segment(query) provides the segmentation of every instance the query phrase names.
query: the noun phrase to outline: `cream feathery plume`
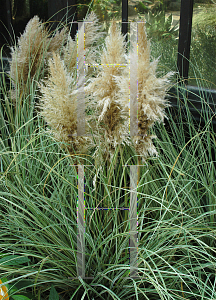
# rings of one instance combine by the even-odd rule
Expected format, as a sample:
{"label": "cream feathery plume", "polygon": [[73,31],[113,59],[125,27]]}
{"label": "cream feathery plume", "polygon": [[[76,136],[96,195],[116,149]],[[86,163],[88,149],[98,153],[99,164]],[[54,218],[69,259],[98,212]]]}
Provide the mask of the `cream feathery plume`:
{"label": "cream feathery plume", "polygon": [[121,76],[122,70],[125,66],[120,66],[126,63],[124,55],[126,50],[126,43],[120,29],[115,22],[112,22],[110,29],[110,34],[107,36],[105,41],[106,45],[102,51],[100,63],[101,63],[100,70],[98,77],[93,79],[86,88],[86,92],[91,94],[94,98],[94,102],[88,106],[93,106],[96,110],[96,118],[100,124],[100,140],[101,142],[100,149],[105,157],[105,154],[109,160],[111,160],[115,151],[116,146],[118,145],[127,143],[129,145],[130,143],[128,135],[129,121],[128,101],[124,98],[118,97],[118,87],[114,78],[114,76]]}
{"label": "cream feathery plume", "polygon": [[40,115],[43,116],[48,125],[52,130],[48,129],[47,132],[51,134],[58,140],[62,142],[69,143],[69,147],[64,145],[62,147],[68,149],[70,153],[86,153],[91,143],[91,138],[87,137],[82,137],[76,136],[77,130],[77,96],[73,95],[72,93],[76,86],[76,79],[68,73],[65,65],[63,61],[58,54],[53,53],[53,58],[49,60],[49,76],[47,80],[43,80],[39,85],[42,95],[40,98],[40,104],[36,106],[40,107]]}
{"label": "cream feathery plume", "polygon": [[68,31],[66,27],[64,27],[61,31],[57,31],[53,37],[48,40],[50,40],[47,52],[50,54],[54,52],[56,53],[60,51],[62,46],[62,49],[67,41],[68,37]]}
{"label": "cream feathery plume", "polygon": [[76,50],[77,45],[76,41],[74,41],[69,35],[68,40],[66,45],[63,49],[63,56],[64,62],[67,67],[68,72],[74,72],[77,66],[77,48]]}
{"label": "cream feathery plume", "polygon": [[38,67],[43,61],[42,59],[42,55],[47,44],[47,32],[43,24],[39,21],[39,17],[35,16],[30,20],[26,26],[25,30],[18,40],[18,45],[14,47],[11,47],[11,54],[12,58],[10,66],[10,72],[9,74],[12,80],[12,83],[15,89],[17,83],[21,84],[21,90],[27,81],[30,72],[31,78],[35,74]]}
{"label": "cream feathery plume", "polygon": [[[158,137],[150,135],[149,130],[156,122],[163,122],[165,117],[167,118],[164,111],[165,108],[171,105],[165,100],[166,92],[170,85],[169,79],[174,72],[170,72],[161,78],[157,77],[156,71],[158,59],[150,61],[150,42],[147,38],[147,36],[144,23],[138,23],[138,67],[137,71],[138,83],[138,134],[142,136],[136,136],[132,138],[133,144],[137,154],[142,156],[142,161],[145,162],[147,157],[155,155],[157,156],[158,154],[152,140],[153,139]],[[128,67],[124,70],[122,77],[115,77],[120,93],[125,100],[129,98],[129,92],[128,88],[130,83],[129,72],[130,65],[128,63]],[[132,57],[136,55],[137,50],[137,46],[136,42],[132,42],[133,51],[132,53]],[[127,61],[129,61],[130,55],[129,53],[127,56]]]}
{"label": "cream feathery plume", "polygon": [[[92,65],[96,64],[96,57],[100,55],[100,51],[99,50],[98,51],[96,46],[99,40],[105,36],[106,34],[105,32],[101,32],[101,27],[102,29],[103,25],[99,25],[98,22],[99,21],[95,13],[92,11],[89,15],[86,20],[87,21],[92,22],[90,23],[86,23],[85,26],[85,40],[86,56],[86,60],[85,64]],[[88,72],[94,69],[90,66],[87,70],[87,72]],[[81,29],[83,32],[84,28],[82,25]]]}
{"label": "cream feathery plume", "polygon": [[[98,19],[95,13],[92,11],[85,19],[84,21],[88,22],[92,22],[90,23],[85,23],[85,64],[92,65],[96,64],[96,56],[97,58],[99,52],[96,48],[96,45],[100,38],[102,38],[106,33],[100,31],[102,27],[102,25],[98,25]],[[65,64],[70,72],[74,72],[74,69],[78,68],[77,67],[77,38],[82,37],[83,37],[84,31],[84,26],[82,25],[80,29],[76,34],[75,40],[74,40],[70,37],[69,37],[67,44],[64,48],[64,58]],[[87,68],[86,69],[86,75],[91,75],[93,68],[95,71],[95,68],[89,67]],[[80,58],[83,54],[84,57],[84,50],[80,49],[78,51]]]}
{"label": "cream feathery plume", "polygon": [[12,80],[13,90],[9,92],[11,92],[11,96],[15,105],[16,99],[16,88],[18,85],[20,94],[25,92],[26,88],[26,84],[30,76],[31,81],[32,80],[37,71],[43,66],[46,68],[48,59],[53,51],[57,52],[60,50],[61,46],[66,41],[67,31],[64,27],[60,32],[57,31],[53,37],[49,38],[49,34],[44,24],[40,21],[38,16],[34,16],[27,24],[24,32],[18,40],[17,46],[11,48],[11,54],[12,58],[10,66],[10,70],[9,74]]}

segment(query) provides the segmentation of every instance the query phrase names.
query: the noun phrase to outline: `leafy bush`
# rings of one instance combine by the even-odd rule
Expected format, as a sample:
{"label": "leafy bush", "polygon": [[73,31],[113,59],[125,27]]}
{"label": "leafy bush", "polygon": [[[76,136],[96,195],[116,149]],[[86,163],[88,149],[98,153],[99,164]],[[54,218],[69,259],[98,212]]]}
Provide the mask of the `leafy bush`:
{"label": "leafy bush", "polygon": [[137,3],[137,8],[140,13],[147,13],[148,12],[150,8],[149,8],[148,4],[152,2],[150,1],[145,1],[144,0],[145,4],[143,2],[139,1],[138,5]]}
{"label": "leafy bush", "polygon": [[[179,25],[177,24],[174,26],[172,26],[173,18],[171,13],[167,18],[164,11],[153,13],[151,11],[145,15],[146,25],[148,35],[150,38],[159,39],[168,39],[166,40],[173,39],[177,39],[178,37],[178,33]],[[142,19],[142,17],[139,18]]]}
{"label": "leafy bush", "polygon": [[118,0],[119,1],[111,0],[95,0],[93,5],[93,9],[96,14],[98,15],[99,19],[99,21],[109,21],[115,17],[117,18],[121,18],[121,5],[122,1]]}

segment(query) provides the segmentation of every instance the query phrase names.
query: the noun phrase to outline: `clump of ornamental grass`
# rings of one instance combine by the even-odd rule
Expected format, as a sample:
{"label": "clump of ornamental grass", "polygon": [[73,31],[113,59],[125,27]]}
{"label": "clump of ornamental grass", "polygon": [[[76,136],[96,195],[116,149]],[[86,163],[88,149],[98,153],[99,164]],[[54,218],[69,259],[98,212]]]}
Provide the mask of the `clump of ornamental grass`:
{"label": "clump of ornamental grass", "polygon": [[[173,73],[171,72],[161,78],[157,76],[157,67],[158,59],[151,62],[150,51],[150,41],[148,41],[144,23],[139,23],[138,28],[138,68],[137,72],[138,86],[138,135],[131,138],[128,136],[129,128],[129,87],[130,83],[129,70],[132,74],[129,63],[130,55],[126,55],[126,50],[122,35],[115,22],[112,22],[106,42],[106,46],[103,51],[100,59],[101,67],[97,78],[93,78],[91,82],[85,90],[91,94],[95,101],[90,104],[94,105],[96,118],[99,124],[100,131],[99,140],[100,144],[97,149],[94,155],[97,166],[97,161],[103,161],[107,158],[111,161],[114,155],[117,146],[121,147],[126,144],[133,148],[138,156],[138,163],[141,156],[144,163],[148,157],[158,154],[152,140],[157,136],[151,135],[150,130],[156,122],[163,122],[165,115],[164,111],[165,107],[169,106],[165,99],[166,92],[170,84],[169,79]],[[136,43],[132,43],[132,56],[135,56],[137,49]],[[125,63],[127,67],[119,67]]]}
{"label": "clump of ornamental grass", "polygon": [[45,24],[40,21],[38,16],[34,16],[27,24],[24,33],[19,37],[17,45],[11,48],[11,54],[12,58],[10,66],[10,70],[9,74],[12,81],[12,88],[10,92],[13,103],[16,105],[16,99],[21,97],[24,93],[29,93],[28,88],[28,82],[31,83],[35,75],[40,73],[41,67],[46,67],[48,58],[51,57],[52,52],[58,52],[60,49],[62,44],[64,44],[66,35],[66,28],[62,28],[61,32],[57,32],[50,37],[50,34],[45,26]]}
{"label": "clump of ornamental grass", "polygon": [[[152,140],[157,137],[151,134],[150,130],[156,122],[163,122],[165,115],[164,111],[165,107],[169,106],[165,99],[166,92],[170,84],[169,78],[173,73],[171,72],[161,78],[157,76],[156,72],[158,59],[151,61],[150,52],[150,43],[147,38],[144,23],[138,23],[138,68],[137,72],[138,86],[138,136],[132,137],[129,136],[129,87],[130,82],[129,73],[130,66],[128,63],[130,55],[126,55],[126,43],[120,29],[117,25],[115,21],[112,21],[109,33],[105,40],[105,46],[99,58],[100,63],[100,67],[96,78],[92,78],[88,80],[88,85],[84,88],[87,98],[91,99],[87,107],[94,110],[94,115],[87,117],[94,134],[94,146],[96,149],[93,155],[96,165],[99,166],[101,161],[107,161],[111,162],[117,150],[123,146],[128,145],[135,150],[136,154],[141,157],[144,163],[149,156],[157,155],[157,151]],[[71,54],[71,62],[69,58],[71,39],[68,43],[64,50],[64,61],[58,56],[54,56],[53,60],[50,64],[50,78],[41,85],[41,90],[43,97],[42,115],[46,117],[47,123],[54,129],[56,138],[67,143],[73,144],[75,140],[70,135],[76,132],[76,124],[75,108],[69,108],[72,97],[76,97],[78,91],[75,87],[75,81],[72,88],[68,88],[71,84],[69,77],[76,78],[75,57],[74,51]],[[90,23],[87,23],[86,35],[87,47],[95,40],[97,30],[92,34],[91,30],[95,27]],[[85,151],[84,142],[90,139],[86,138],[77,138],[74,150]],[[136,43],[132,43],[132,56],[135,56],[137,50]],[[52,80],[54,67],[53,63],[55,63],[56,80],[54,85]],[[84,56],[84,49],[80,48],[78,42],[78,52],[80,56]],[[96,20],[95,14],[91,14],[86,20]],[[94,62],[93,56],[95,52],[91,52],[89,58],[89,62]],[[52,107],[52,101],[55,101],[55,107]],[[72,151],[71,146],[69,146],[69,151]],[[63,101],[65,96],[68,100]],[[80,59],[81,63],[85,62]],[[61,106],[60,110],[56,109]],[[96,127],[98,131],[96,134]]]}

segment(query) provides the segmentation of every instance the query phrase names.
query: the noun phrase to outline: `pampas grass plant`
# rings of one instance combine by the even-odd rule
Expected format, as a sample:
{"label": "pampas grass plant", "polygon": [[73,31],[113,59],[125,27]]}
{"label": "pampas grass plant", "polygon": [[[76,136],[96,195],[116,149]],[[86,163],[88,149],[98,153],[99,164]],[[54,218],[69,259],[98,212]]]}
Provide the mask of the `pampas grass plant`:
{"label": "pampas grass plant", "polygon": [[[150,43],[147,39],[144,23],[139,23],[138,28],[138,119],[139,135],[131,140],[128,136],[129,118],[129,66],[128,62],[130,57],[126,55],[126,43],[116,22],[112,22],[109,33],[105,41],[105,45],[99,59],[100,67],[96,78],[85,77],[88,84],[85,90],[90,98],[95,100],[90,102],[88,107],[94,109],[94,116],[88,118],[93,128],[94,134],[97,127],[95,119],[99,125],[99,134],[94,135],[97,143],[94,155],[96,166],[101,161],[112,160],[117,146],[132,145],[139,157],[141,156],[144,162],[149,155],[158,154],[151,140],[156,137],[148,132],[156,121],[164,121],[164,108],[168,105],[165,99],[166,91],[169,86],[170,73],[159,79],[156,74],[157,60],[150,62]],[[71,89],[70,77],[76,79],[76,63],[77,53],[84,57],[84,50],[76,46],[76,42],[67,34],[67,43],[63,48],[63,60],[59,55],[51,54],[56,52],[60,53],[59,45],[63,45],[66,38],[66,28],[51,38],[47,37],[49,33],[36,15],[27,25],[24,33],[18,41],[18,47],[12,48],[12,57],[10,75],[13,83],[19,82],[20,94],[24,91],[29,75],[32,80],[42,61],[49,61],[48,77],[40,86],[40,91],[43,95],[42,99],[43,105],[38,106],[47,123],[55,131],[54,136],[59,140],[70,144],[68,149],[70,154],[74,143],[74,151],[87,149],[83,143],[90,139],[75,139],[69,135],[74,135],[77,119],[75,115],[77,111],[72,103],[71,109],[67,99],[71,99],[71,93],[76,98],[75,80]],[[85,42],[87,57],[84,63],[88,66],[96,66],[96,57],[99,52],[91,45],[95,43],[105,34],[100,31],[101,26],[97,25],[98,19],[92,11],[85,20],[93,23],[85,23]],[[76,41],[79,35],[83,37],[84,25],[76,35]],[[131,55],[135,55],[136,45],[132,44],[134,51]],[[88,69],[93,69],[86,67],[86,75],[88,75]],[[12,93],[17,93],[15,88]],[[45,56],[44,48],[47,49]]]}
{"label": "pampas grass plant", "polygon": [[[143,165],[137,193],[138,230],[138,278],[130,278],[129,211],[121,209],[129,206],[131,191],[128,177],[124,185],[127,169],[121,165],[132,165],[137,163],[137,155],[134,149],[127,145],[122,150],[121,159],[117,161],[112,173],[112,183],[108,184],[107,178],[101,174],[95,189],[92,180],[97,171],[93,163],[89,169],[85,164],[85,275],[93,277],[91,280],[77,276],[77,199],[78,191],[76,170],[71,167],[71,156],[60,146],[64,143],[57,139],[67,139],[68,129],[76,131],[76,74],[69,70],[63,56],[55,52],[49,60],[47,75],[40,83],[41,91],[42,117],[38,115],[33,118],[32,107],[39,93],[35,84],[30,85],[30,94],[22,97],[24,101],[15,118],[10,103],[11,99],[4,80],[0,80],[1,99],[0,104],[0,229],[0,278],[4,286],[8,285],[8,295],[10,299],[21,299],[22,295],[31,299],[54,299],[53,293],[60,300],[87,299],[132,299],[209,300],[216,299],[215,282],[215,268],[216,264],[215,249],[216,194],[215,183],[215,133],[211,122],[214,116],[208,101],[203,96],[203,90],[200,90],[200,104],[202,108],[199,125],[196,123],[189,107],[189,101],[185,87],[177,84],[177,113],[175,118],[170,107],[166,107],[166,127],[157,121],[148,130],[144,125],[139,131],[150,131],[158,137],[154,142],[158,156],[153,159],[147,158],[148,166]],[[158,95],[155,100],[163,100],[163,93],[159,93],[152,83],[158,83],[155,71],[153,73],[147,58],[141,69],[146,71],[139,82],[141,89],[139,93],[141,112],[148,112],[156,120],[155,113],[161,121],[164,111],[157,101],[155,109],[152,96]],[[115,84],[116,99],[126,97],[128,90],[128,79],[125,74],[116,71]],[[104,107],[102,101],[95,114],[96,125]],[[106,128],[101,121],[97,133],[99,137]],[[98,70],[98,78],[102,79],[105,69],[101,66]],[[104,197],[113,209],[105,212]],[[36,75],[40,72],[40,66],[33,78],[33,82],[42,78]],[[103,121],[110,114],[108,105],[103,116]],[[94,96],[89,94],[89,102],[94,108]],[[48,134],[44,127],[50,128],[57,137]],[[22,87],[18,81],[17,88],[21,91]],[[141,96],[147,89],[146,98]],[[28,101],[29,97],[32,101],[30,108]],[[73,143],[69,139],[68,148]],[[123,84],[123,78],[127,84]]]}
{"label": "pampas grass plant", "polygon": [[[141,136],[136,136],[131,139],[127,136],[129,127],[129,86],[130,82],[129,73],[129,63],[130,55],[126,55],[126,45],[120,30],[115,21],[110,26],[109,34],[105,41],[106,47],[104,48],[100,58],[100,69],[99,74],[96,79],[94,78],[85,90],[94,97],[95,114],[100,126],[100,142],[97,150],[94,155],[96,156],[95,160],[97,166],[97,160],[101,160],[101,153],[99,156],[99,150],[102,154],[102,161],[108,160],[112,161],[117,146],[121,147],[127,144],[135,149],[138,156],[138,166],[140,163],[140,156],[144,163],[149,156],[158,155],[152,140],[156,136],[150,134],[150,129],[154,126],[155,122],[160,122],[164,120],[165,115],[164,110],[169,105],[165,99],[166,92],[170,85],[169,79],[173,73],[171,72],[162,77],[158,77],[156,72],[158,59],[151,61],[150,52],[150,40],[148,42],[144,23],[138,23],[138,134]],[[136,44],[132,44],[133,51],[132,57],[137,49]]]}
{"label": "pampas grass plant", "polygon": [[[96,149],[93,155],[96,166],[100,168],[101,162],[108,162],[108,169],[113,158],[126,145],[133,147],[139,157],[138,161],[140,165],[140,155],[145,163],[147,157],[158,153],[157,152],[151,140],[157,136],[150,135],[149,131],[156,121],[163,121],[164,117],[164,110],[168,105],[165,99],[166,91],[169,86],[169,78],[173,73],[169,73],[162,78],[158,78],[156,73],[157,63],[157,59],[150,63],[150,43],[147,39],[144,22],[138,25],[138,107],[139,114],[138,117],[139,136],[131,139],[128,135],[129,123],[129,66],[128,62],[130,57],[126,55],[126,45],[119,26],[113,21],[110,27],[109,33],[105,40],[105,45],[99,58],[100,66],[97,76],[87,80],[88,85],[84,89],[88,99],[94,99],[88,102],[88,108],[94,109],[94,115],[87,117],[94,134],[94,140]],[[76,48],[76,43],[69,37],[68,42],[63,51],[64,55],[64,62],[60,57],[54,56],[55,67],[51,61],[50,66],[50,77],[45,81],[40,90],[43,95],[42,99],[43,103],[40,107],[42,114],[50,127],[55,131],[54,136],[59,140],[70,144],[68,148],[69,152],[72,153],[71,143],[74,144],[74,151],[87,151],[83,144],[85,140],[89,145],[88,149],[93,148],[93,142],[89,143],[90,139],[76,139],[76,144],[74,138],[69,138],[70,134],[74,135],[76,131],[76,127],[77,117],[73,114],[77,111],[73,108],[69,109],[69,100],[65,101],[61,101],[65,98],[70,99],[72,93],[75,98],[78,91],[75,87],[75,81],[73,89],[69,89],[69,77],[76,77],[76,55],[84,56],[84,49]],[[100,28],[97,24],[97,17],[93,12],[85,19],[96,23],[87,23],[85,33],[86,49],[89,50],[86,61],[88,65],[95,65],[96,61],[95,59],[96,53],[95,48],[90,48],[91,44],[97,41],[102,35],[98,32]],[[77,31],[76,38],[83,35],[84,25],[78,33]],[[136,45],[132,43],[133,51],[132,56],[135,55]],[[61,112],[56,108],[61,106]],[[58,73],[57,65],[60,68]],[[53,72],[55,68],[55,76]]]}

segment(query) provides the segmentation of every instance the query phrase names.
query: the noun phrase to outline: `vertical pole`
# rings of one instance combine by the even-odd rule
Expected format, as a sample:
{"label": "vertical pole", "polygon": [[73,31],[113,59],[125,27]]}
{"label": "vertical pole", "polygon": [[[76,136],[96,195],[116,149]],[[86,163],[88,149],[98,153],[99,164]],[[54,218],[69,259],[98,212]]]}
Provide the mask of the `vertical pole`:
{"label": "vertical pole", "polygon": [[[137,46],[137,23],[132,23],[131,21],[130,26],[130,133],[131,137],[134,136],[138,136],[138,122],[137,113],[138,109],[137,88],[138,83],[137,80],[138,61]],[[131,47],[134,46],[134,48]]]}
{"label": "vertical pole", "polygon": [[190,55],[191,31],[192,26],[193,4],[193,0],[181,0],[180,22],[179,35],[178,56],[178,60],[177,65],[180,78],[180,80],[183,78],[186,85],[188,81],[189,61]]}
{"label": "vertical pole", "polygon": [[77,271],[78,277],[81,276],[81,278],[85,278],[85,232],[84,215],[85,211],[84,194],[84,166],[82,165],[78,165],[78,210],[77,214],[78,220],[77,219],[78,224],[77,245]]}
{"label": "vertical pole", "polygon": [[137,278],[138,276],[138,266],[137,255],[138,257],[137,250],[137,222],[137,166],[132,165],[131,167],[130,165],[130,190],[131,188],[130,197],[130,277],[133,278]]}
{"label": "vertical pole", "polygon": [[[77,71],[78,69],[77,76],[77,87],[79,91],[77,97],[77,136],[84,136],[85,134],[85,93],[84,89],[85,77],[84,71],[85,65],[84,66],[85,58],[84,41],[85,23],[83,22],[78,22],[78,48]],[[84,29],[82,31],[81,29],[83,25]]]}
{"label": "vertical pole", "polygon": [[57,26],[52,23],[57,20],[57,5],[56,0],[48,0],[48,18],[49,18],[51,22],[52,28],[56,27]]}
{"label": "vertical pole", "polygon": [[[124,22],[128,22],[128,0],[122,0],[122,34],[124,35],[128,33],[128,23],[124,23]],[[128,37],[126,36],[125,42],[129,41],[128,40]]]}

